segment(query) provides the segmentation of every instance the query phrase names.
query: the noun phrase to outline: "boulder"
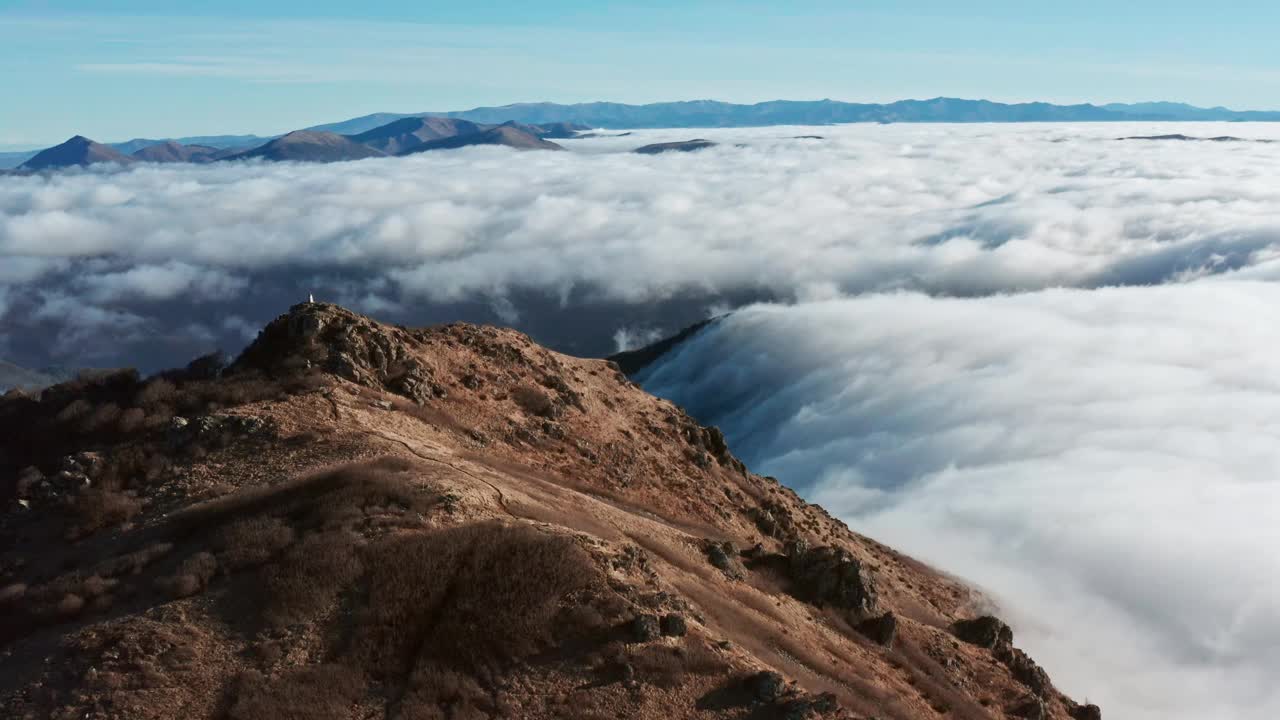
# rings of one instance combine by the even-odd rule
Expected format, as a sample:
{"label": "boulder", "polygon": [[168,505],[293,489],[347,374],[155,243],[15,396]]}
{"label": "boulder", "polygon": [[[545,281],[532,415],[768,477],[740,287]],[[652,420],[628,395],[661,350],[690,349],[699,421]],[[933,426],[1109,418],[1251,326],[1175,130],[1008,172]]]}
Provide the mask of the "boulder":
{"label": "boulder", "polygon": [[887,647],[891,647],[895,639],[897,622],[896,617],[892,612],[886,612],[885,614],[865,620],[857,625],[858,631],[877,644]]}
{"label": "boulder", "polygon": [[786,688],[786,683],[784,679],[779,673],[771,671],[761,671],[747,678],[747,686],[754,699],[763,702],[773,702],[782,696]]}
{"label": "boulder", "polygon": [[745,574],[745,570],[737,557],[736,549],[732,543],[727,541],[721,542],[706,540],[704,544],[704,550],[710,563],[729,577],[733,579],[741,579]]}
{"label": "boulder", "polygon": [[665,614],[661,619],[660,626],[661,634],[665,636],[681,637],[687,634],[687,623],[685,619],[682,615],[674,613]]}
{"label": "boulder", "polygon": [[654,640],[661,636],[661,626],[659,620],[656,616],[649,614],[641,614],[633,618],[630,627],[631,635],[634,642],[642,643]]}
{"label": "boulder", "polygon": [[994,649],[999,645],[1011,644],[1013,639],[1012,630],[1008,625],[993,616],[988,615],[973,619],[957,621],[953,626],[953,632],[957,638],[971,644],[990,649]]}
{"label": "boulder", "polygon": [[860,613],[873,612],[878,604],[873,582],[862,566],[861,562],[844,549],[832,546],[807,549],[802,542],[789,545],[789,573],[799,596],[820,606],[827,605]]}

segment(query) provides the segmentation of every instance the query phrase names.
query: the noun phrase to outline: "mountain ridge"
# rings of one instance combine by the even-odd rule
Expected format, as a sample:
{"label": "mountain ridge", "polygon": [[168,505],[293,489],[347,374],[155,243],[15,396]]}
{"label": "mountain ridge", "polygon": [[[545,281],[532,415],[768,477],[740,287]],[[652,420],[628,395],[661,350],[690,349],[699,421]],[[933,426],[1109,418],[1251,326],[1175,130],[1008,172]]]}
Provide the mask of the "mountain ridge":
{"label": "mountain ridge", "polygon": [[510,329],[458,324],[415,329],[381,324],[334,305],[303,302],[271,322],[231,366],[211,357],[145,380],[130,372],[98,374],[29,395],[14,392],[0,399],[0,528],[12,542],[0,546],[0,705],[7,717],[83,717],[97,713],[149,720],[285,717],[760,718],[1000,718],[1099,719],[1101,710],[1062,695],[980,596],[956,580],[853,531],[773,479],[754,475],[737,460],[720,434],[626,380],[615,364],[552,353]]}
{"label": "mountain ridge", "polygon": [[[784,124],[816,124],[866,122],[1011,122],[1235,121],[1280,122],[1280,111],[1258,110],[1234,110],[1219,106],[1204,108],[1180,102],[1158,101],[1151,102],[1059,105],[1045,102],[1006,103],[958,98],[939,97],[925,100],[901,100],[890,103],[858,103],[830,100],[773,100],[749,105],[710,100],[677,101],[643,104],[600,102],[568,104],[529,102],[452,111],[405,113],[378,112],[344,120],[310,126],[302,129],[356,136],[400,119],[429,116],[459,119],[494,125],[510,122],[529,124],[576,122],[603,127],[615,122],[632,129],[684,127],[748,127]],[[281,135],[209,135],[152,139],[138,138],[108,145],[128,155],[151,145],[172,141],[185,145],[205,145],[221,149],[253,147],[277,138]],[[17,166],[40,151],[0,152],[0,169]],[[957,114],[946,115],[950,108]]]}

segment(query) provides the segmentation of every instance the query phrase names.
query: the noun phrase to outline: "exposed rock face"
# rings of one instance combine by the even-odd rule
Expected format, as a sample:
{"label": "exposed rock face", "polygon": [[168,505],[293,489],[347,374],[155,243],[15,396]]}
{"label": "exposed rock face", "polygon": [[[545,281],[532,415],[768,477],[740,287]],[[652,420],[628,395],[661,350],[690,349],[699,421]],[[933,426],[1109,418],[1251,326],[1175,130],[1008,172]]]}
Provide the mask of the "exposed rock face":
{"label": "exposed rock face", "polygon": [[419,403],[448,394],[429,369],[411,355],[411,349],[418,343],[407,331],[386,329],[336,306],[320,303],[304,303],[294,307],[290,314],[270,323],[242,356],[237,364],[279,372],[304,367],[319,367],[364,387],[384,389]]}
{"label": "exposed rock face", "polygon": [[116,371],[0,400],[0,717],[25,718],[114,716],[150,720],[241,720],[280,717],[706,718],[1005,718],[1021,707],[1052,720],[1094,720],[1098,710],[1063,697],[996,618],[966,620],[972,592],[959,582],[854,532],[777,481],[750,473],[734,458],[723,436],[627,381],[613,364],[550,353],[515,331],[459,324],[417,329],[387,326],[333,305],[304,302],[270,323],[230,367],[215,358],[151,379]]}
{"label": "exposed rock face", "polygon": [[710,564],[720,570],[727,577],[733,579],[740,579],[744,577],[745,569],[737,557],[737,552],[731,542],[716,542],[708,540],[704,544],[707,557]]}
{"label": "exposed rock face", "polygon": [[984,616],[977,618],[958,621],[953,624],[953,631],[958,638],[971,644],[990,650],[994,657],[1006,666],[1015,680],[1024,685],[1041,698],[1048,696],[1054,690],[1048,674],[1023,651],[1013,646],[1013,633],[1009,626],[993,616]]}
{"label": "exposed rock face", "polygon": [[748,678],[748,685],[755,699],[764,702],[771,702],[781,697],[786,689],[785,679],[778,673],[770,671],[762,671]]}
{"label": "exposed rock face", "polygon": [[796,584],[800,595],[819,605],[829,605],[859,613],[868,613],[874,611],[878,605],[873,582],[859,561],[843,548],[827,546],[809,549],[799,542],[788,551],[791,577]]}

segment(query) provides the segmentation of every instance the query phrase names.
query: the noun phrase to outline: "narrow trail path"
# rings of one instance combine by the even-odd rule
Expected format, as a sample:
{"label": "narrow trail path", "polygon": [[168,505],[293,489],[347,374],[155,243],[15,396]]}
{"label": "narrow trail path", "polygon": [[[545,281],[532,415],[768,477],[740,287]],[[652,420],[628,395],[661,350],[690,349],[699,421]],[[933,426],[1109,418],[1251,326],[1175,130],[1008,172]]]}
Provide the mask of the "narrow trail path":
{"label": "narrow trail path", "polygon": [[381,438],[388,441],[400,444],[413,454],[421,459],[447,467],[488,487],[495,493],[500,506],[509,516],[519,519],[527,519],[511,510],[506,497],[501,488],[476,474],[451,463],[441,458],[427,454],[417,449],[404,439],[378,431],[370,430],[363,430],[366,434]]}

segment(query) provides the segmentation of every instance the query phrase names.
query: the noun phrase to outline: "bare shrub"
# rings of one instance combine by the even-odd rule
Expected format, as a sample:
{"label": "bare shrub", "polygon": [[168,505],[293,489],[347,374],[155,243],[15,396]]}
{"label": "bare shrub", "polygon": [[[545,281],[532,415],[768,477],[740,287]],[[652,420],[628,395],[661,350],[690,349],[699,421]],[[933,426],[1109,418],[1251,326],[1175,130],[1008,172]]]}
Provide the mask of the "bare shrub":
{"label": "bare shrub", "polygon": [[371,461],[364,461],[266,488],[256,488],[243,491],[205,503],[175,515],[170,519],[168,531],[174,539],[193,537],[252,516],[270,516],[285,520],[296,531],[340,528],[353,517],[352,511],[375,506],[393,505],[426,513],[439,495],[426,485],[414,484],[411,472],[417,465],[402,458],[386,457]]}
{"label": "bare shrub", "polygon": [[101,488],[86,488],[79,493],[75,501],[74,509],[75,527],[72,534],[78,536],[87,534],[128,521],[141,511],[142,502],[117,491]]}
{"label": "bare shrub", "polygon": [[663,688],[671,688],[684,684],[690,675],[698,676],[717,675],[727,670],[729,665],[708,646],[700,642],[692,642],[685,646],[670,647],[660,644],[646,644],[631,655],[630,660],[638,679]]}
{"label": "bare shrub", "polygon": [[429,663],[417,667],[409,679],[401,705],[403,718],[457,718],[512,717],[510,713],[499,713],[491,694],[472,676]]}
{"label": "bare shrub", "polygon": [[85,605],[85,601],[81,596],[71,593],[66,593],[58,603],[56,607],[57,613],[64,617],[70,617],[79,614]]}
{"label": "bare shrub", "polygon": [[84,433],[89,434],[98,433],[108,430],[114,431],[118,426],[118,422],[122,411],[117,404],[109,402],[93,408],[82,420],[81,428]]}
{"label": "bare shrub", "polygon": [[13,583],[0,589],[0,606],[16,604],[20,601],[27,592],[28,586],[24,583]]}
{"label": "bare shrub", "polygon": [[221,549],[218,555],[222,564],[232,570],[261,564],[292,543],[295,537],[294,531],[280,519],[273,517],[255,517],[232,523],[220,532],[216,542]]}
{"label": "bare shrub", "polygon": [[398,674],[422,661],[444,663],[457,669],[483,672],[498,669],[547,645],[552,637],[550,624],[564,596],[599,580],[600,572],[588,554],[570,538],[546,533],[530,526],[492,523],[440,530],[430,535],[386,541],[371,548],[367,555],[369,603],[357,630],[353,647],[372,672],[385,676]]}
{"label": "bare shrub", "polygon": [[118,584],[118,580],[103,578],[95,574],[85,579],[82,584],[82,595],[89,598],[95,598],[106,594]]}
{"label": "bare shrub", "polygon": [[93,409],[92,403],[83,397],[72,401],[66,405],[59,411],[55,417],[56,422],[65,425],[69,425],[80,421],[91,413]]}
{"label": "bare shrub", "polygon": [[199,552],[185,559],[173,575],[159,579],[157,585],[159,589],[176,598],[189,597],[202,591],[212,579],[217,571],[217,561],[214,555],[207,552]]}
{"label": "bare shrub", "polygon": [[146,411],[140,408],[133,407],[120,412],[119,416],[116,421],[116,431],[123,435],[129,435],[139,431],[144,427],[147,418]]}
{"label": "bare shrub", "polygon": [[156,378],[147,382],[135,397],[135,404],[139,407],[150,409],[160,406],[171,406],[177,394],[177,387],[171,382],[164,378]]}
{"label": "bare shrub", "polygon": [[511,392],[511,396],[513,400],[522,410],[531,415],[550,418],[555,416],[555,404],[547,392],[533,385],[521,385]]}
{"label": "bare shrub", "polygon": [[355,580],[362,573],[362,566],[354,550],[355,538],[344,531],[333,531],[310,536],[295,544],[281,560],[264,568],[265,603],[263,609],[263,619],[273,626],[283,626],[313,619],[329,607],[340,590]]}

